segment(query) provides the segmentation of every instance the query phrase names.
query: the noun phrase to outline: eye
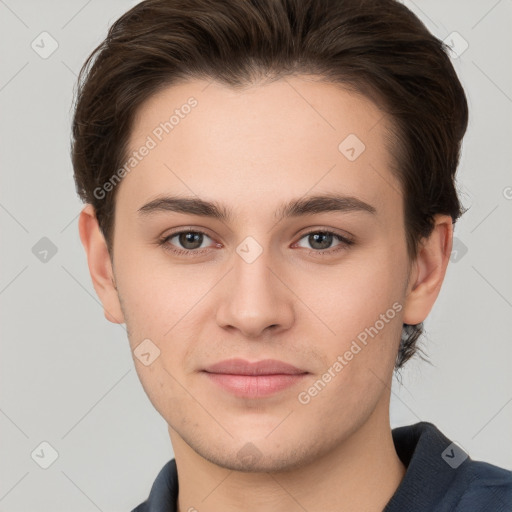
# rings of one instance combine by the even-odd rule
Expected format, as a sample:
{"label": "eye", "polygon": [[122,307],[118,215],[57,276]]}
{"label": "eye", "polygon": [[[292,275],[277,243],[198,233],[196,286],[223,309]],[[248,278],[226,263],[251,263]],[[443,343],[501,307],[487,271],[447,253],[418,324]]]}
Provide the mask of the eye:
{"label": "eye", "polygon": [[[318,230],[316,231],[312,231],[302,236],[300,240],[306,239],[306,243],[314,250],[309,251],[319,253],[326,252],[331,253],[336,252],[353,244],[353,241],[343,236],[331,231],[323,230]],[[296,244],[301,247],[305,247],[299,243]],[[333,242],[339,242],[333,246]]]}
{"label": "eye", "polygon": [[[204,246],[205,239],[212,240],[205,232],[194,230],[185,230],[168,235],[159,240],[159,245],[164,246],[166,250],[168,250],[177,254],[190,255],[201,252],[197,250],[208,248],[212,244]],[[177,241],[173,242],[174,238]]]}
{"label": "eye", "polygon": [[[188,229],[173,233],[164,237],[158,241],[159,245],[164,247],[164,249],[177,255],[192,256],[203,254],[209,250],[212,246],[212,240],[204,231]],[[355,242],[337,233],[327,230],[315,230],[304,234],[294,246],[302,247],[307,250],[313,255],[326,255],[334,253],[347,248]],[[310,245],[311,249],[301,244],[302,239],[306,243]],[[222,244],[217,243],[213,245],[217,247],[222,247]]]}

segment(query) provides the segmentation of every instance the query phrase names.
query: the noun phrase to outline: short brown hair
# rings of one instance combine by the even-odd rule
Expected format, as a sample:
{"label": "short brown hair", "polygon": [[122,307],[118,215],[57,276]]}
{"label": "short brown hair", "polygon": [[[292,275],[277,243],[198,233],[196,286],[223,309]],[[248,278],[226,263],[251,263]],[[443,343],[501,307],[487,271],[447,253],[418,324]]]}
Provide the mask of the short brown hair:
{"label": "short brown hair", "polygon": [[[125,162],[134,116],[141,104],[156,92],[179,81],[195,78],[212,79],[233,87],[244,87],[264,78],[274,80],[294,74],[317,75],[329,82],[341,84],[373,100],[392,120],[394,135],[393,151],[396,163],[395,173],[402,187],[406,237],[410,261],[416,257],[419,240],[432,232],[434,214],[450,214],[454,223],[463,212],[455,187],[455,175],[459,160],[461,143],[467,127],[468,111],[466,96],[452,65],[445,44],[436,38],[412,12],[396,0],[144,0],[119,18],[111,27],[106,38],[90,55],[80,71],[72,130],[72,158],[77,192],[83,201],[92,204],[112,259],[116,187],[99,199],[96,193]],[[395,367],[399,369],[418,349],[416,344],[424,325],[404,325]]]}

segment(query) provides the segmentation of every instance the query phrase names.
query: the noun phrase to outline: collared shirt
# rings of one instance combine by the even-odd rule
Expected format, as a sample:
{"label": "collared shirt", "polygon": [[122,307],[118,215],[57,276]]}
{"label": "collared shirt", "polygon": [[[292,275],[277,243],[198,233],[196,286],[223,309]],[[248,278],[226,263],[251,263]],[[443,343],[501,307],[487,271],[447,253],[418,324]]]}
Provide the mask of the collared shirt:
{"label": "collared shirt", "polygon": [[[413,425],[399,427],[392,430],[393,440],[397,454],[407,470],[403,479],[383,511],[384,512],[512,512],[512,471],[481,461],[474,461],[457,445],[453,443],[430,422],[420,422]],[[132,512],[177,512],[178,482],[176,463],[173,458],[162,468],[153,484],[148,499],[135,508]]]}

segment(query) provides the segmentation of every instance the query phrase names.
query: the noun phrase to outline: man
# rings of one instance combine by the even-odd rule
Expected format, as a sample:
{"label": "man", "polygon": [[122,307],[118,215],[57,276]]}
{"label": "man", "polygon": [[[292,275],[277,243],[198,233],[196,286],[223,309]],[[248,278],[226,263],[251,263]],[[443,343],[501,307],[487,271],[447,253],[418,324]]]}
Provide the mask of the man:
{"label": "man", "polygon": [[391,376],[414,354],[423,323],[440,292],[452,246],[453,225],[462,212],[453,182],[468,118],[466,97],[443,46],[407,8],[395,1],[315,0],[145,0],[117,20],[82,70],[74,120],[72,156],[78,193],[87,204],[78,221],[93,283],[109,321],[126,324],[138,376],[151,402],[166,421],[175,456],[160,472],[148,498],[135,511],[395,511],[423,510],[452,511],[512,510],[512,472],[473,460],[428,421],[390,431],[389,419]]}

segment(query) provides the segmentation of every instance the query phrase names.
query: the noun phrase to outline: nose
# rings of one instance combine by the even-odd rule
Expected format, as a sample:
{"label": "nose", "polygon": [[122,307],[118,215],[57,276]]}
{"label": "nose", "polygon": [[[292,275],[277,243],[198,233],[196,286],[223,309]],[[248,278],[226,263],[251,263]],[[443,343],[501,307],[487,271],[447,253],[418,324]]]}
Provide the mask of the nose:
{"label": "nose", "polygon": [[268,251],[264,250],[255,261],[249,262],[237,254],[234,255],[234,267],[224,281],[217,310],[217,324],[226,329],[236,330],[245,337],[250,338],[263,337],[267,334],[274,334],[290,328],[294,321],[293,292],[285,285],[286,279],[279,270],[279,265],[271,262]]}

